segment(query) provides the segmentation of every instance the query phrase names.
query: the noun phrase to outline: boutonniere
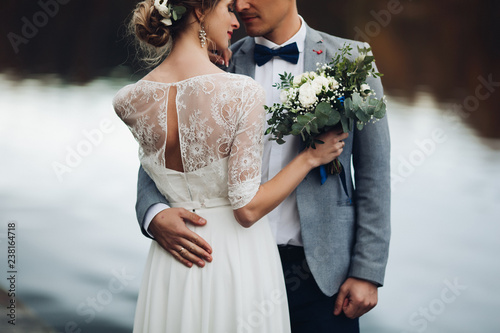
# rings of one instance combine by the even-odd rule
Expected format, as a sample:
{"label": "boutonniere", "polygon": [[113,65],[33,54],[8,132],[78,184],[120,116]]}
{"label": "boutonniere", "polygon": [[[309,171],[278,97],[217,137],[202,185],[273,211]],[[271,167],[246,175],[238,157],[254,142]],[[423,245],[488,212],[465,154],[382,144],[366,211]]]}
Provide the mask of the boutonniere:
{"label": "boutonniere", "polygon": [[313,52],[315,52],[319,55],[323,53],[323,50],[314,50],[313,48]]}

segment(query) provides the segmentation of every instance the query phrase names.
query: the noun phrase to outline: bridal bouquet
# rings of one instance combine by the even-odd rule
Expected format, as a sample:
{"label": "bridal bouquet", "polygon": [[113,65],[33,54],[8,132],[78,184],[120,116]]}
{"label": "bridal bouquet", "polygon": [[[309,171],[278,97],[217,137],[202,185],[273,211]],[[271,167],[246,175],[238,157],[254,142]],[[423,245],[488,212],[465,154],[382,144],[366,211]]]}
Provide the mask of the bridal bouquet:
{"label": "bridal bouquet", "polygon": [[[267,123],[271,126],[266,130],[266,134],[271,134],[271,140],[276,140],[279,145],[285,143],[283,137],[287,135],[300,135],[307,148],[323,143],[315,137],[336,127],[346,132],[352,131],[355,124],[360,131],[369,121],[375,121],[384,117],[386,110],[385,98],[376,98],[366,80],[368,76],[379,77],[383,75],[374,71],[373,67],[374,57],[369,54],[370,48],[358,48],[359,55],[355,60],[350,59],[352,48],[349,44],[345,44],[329,64],[319,65],[315,72],[307,72],[295,77],[286,72],[280,76],[281,83],[272,85],[281,90],[280,99],[282,104],[276,103],[271,107],[265,106],[266,111],[272,115]],[[343,170],[339,161],[335,160],[326,166],[329,174],[338,174]]]}

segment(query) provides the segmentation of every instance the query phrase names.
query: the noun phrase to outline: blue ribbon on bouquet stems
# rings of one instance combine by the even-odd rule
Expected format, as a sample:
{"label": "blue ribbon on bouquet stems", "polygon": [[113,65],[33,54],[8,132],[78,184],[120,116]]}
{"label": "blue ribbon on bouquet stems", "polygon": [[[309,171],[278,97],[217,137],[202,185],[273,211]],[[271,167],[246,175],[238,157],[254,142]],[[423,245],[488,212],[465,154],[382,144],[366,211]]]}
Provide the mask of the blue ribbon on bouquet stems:
{"label": "blue ribbon on bouquet stems", "polygon": [[[340,165],[341,169],[340,173],[338,175],[340,179],[343,189],[350,203],[352,203],[352,201],[348,194],[346,177],[345,173],[345,169],[340,161],[338,161],[339,165]],[[321,179],[321,185],[322,185],[326,182],[328,175],[328,173],[326,169],[328,167],[325,165],[321,165],[319,168],[320,175]]]}
{"label": "blue ribbon on bouquet stems", "polygon": [[[350,197],[349,196],[347,189],[347,184],[346,180],[345,169],[340,161],[336,160],[338,161],[330,162],[332,163],[337,162],[340,167],[340,173],[338,174],[342,184],[343,189],[350,203],[352,203],[352,201]],[[326,169],[328,167],[325,165],[321,165],[319,168],[320,175],[321,179],[321,185],[322,185],[326,182],[328,175],[328,173]],[[342,96],[341,95],[341,97],[337,99],[340,101],[343,106],[345,98],[346,97]]]}

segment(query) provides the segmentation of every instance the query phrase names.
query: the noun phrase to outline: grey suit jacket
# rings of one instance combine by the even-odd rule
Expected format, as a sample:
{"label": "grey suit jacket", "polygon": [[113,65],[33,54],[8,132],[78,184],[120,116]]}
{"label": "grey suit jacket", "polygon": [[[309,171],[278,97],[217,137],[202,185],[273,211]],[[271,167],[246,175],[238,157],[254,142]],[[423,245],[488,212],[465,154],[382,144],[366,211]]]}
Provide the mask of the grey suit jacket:
{"label": "grey suit jacket", "polygon": [[[347,186],[352,203],[344,192],[338,176],[329,176],[325,184],[320,186],[319,170],[313,170],[297,188],[297,200],[301,225],[301,230],[307,262],[321,290],[328,296],[334,295],[347,277],[355,277],[371,281],[380,286],[383,284],[388,255],[390,232],[390,142],[387,117],[375,123],[367,125],[362,131],[354,130],[346,141],[343,153],[339,158],[346,170]],[[307,27],[307,32],[304,53],[305,71],[316,70],[316,64],[329,62],[334,55],[345,42],[353,44],[353,57],[357,56],[357,45],[363,46],[362,43],[346,40],[323,33]],[[253,59],[254,39],[247,37],[232,45],[233,55],[228,71],[255,77],[255,63]],[[138,220],[141,226],[146,210],[155,203],[166,202],[165,198],[158,192],[153,182],[141,168],[139,172],[138,187],[138,198],[136,208]],[[370,78],[368,82],[379,97],[384,95],[380,79]],[[354,170],[354,181],[351,176],[351,159]],[[143,234],[148,235],[142,227]]]}

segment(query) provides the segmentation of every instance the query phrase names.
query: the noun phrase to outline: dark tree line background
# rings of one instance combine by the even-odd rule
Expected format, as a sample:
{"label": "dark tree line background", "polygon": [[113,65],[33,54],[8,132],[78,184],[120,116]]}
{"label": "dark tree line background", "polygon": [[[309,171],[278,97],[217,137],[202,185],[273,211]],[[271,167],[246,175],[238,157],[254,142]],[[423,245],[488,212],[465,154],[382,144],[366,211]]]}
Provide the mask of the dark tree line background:
{"label": "dark tree line background", "polygon": [[[342,37],[369,41],[375,53],[379,70],[385,74],[383,81],[387,93],[404,97],[411,101],[419,90],[429,91],[442,103],[453,103],[469,109],[462,113],[462,118],[478,130],[481,135],[487,137],[500,137],[500,0],[450,0],[430,1],[408,0],[298,0],[299,12],[311,27]],[[37,76],[43,79],[43,74],[56,74],[69,83],[85,84],[97,77],[123,77],[135,79],[145,74],[134,60],[134,53],[129,38],[125,37],[125,24],[137,0],[3,0],[0,4],[0,71],[15,79]],[[480,77],[494,82],[491,90],[480,89],[480,99],[477,90],[481,84]],[[27,31],[24,27],[27,21],[34,25],[35,30]],[[243,26],[236,35],[236,39],[244,35]]]}

